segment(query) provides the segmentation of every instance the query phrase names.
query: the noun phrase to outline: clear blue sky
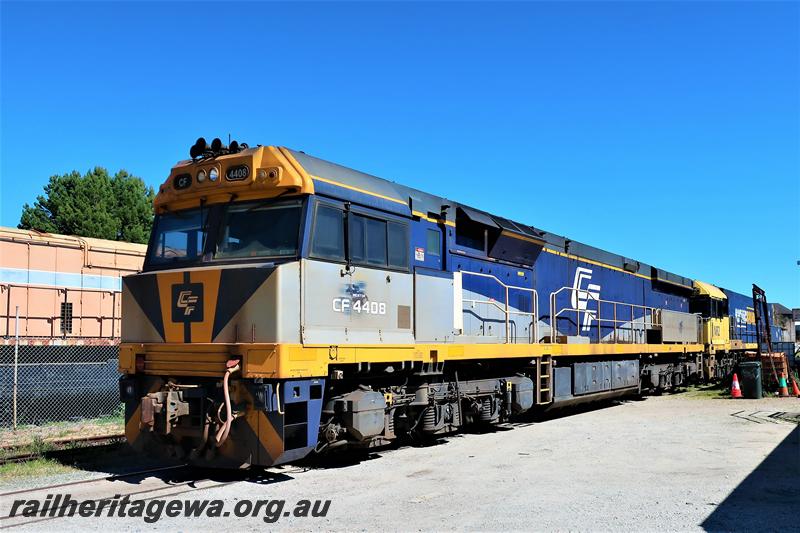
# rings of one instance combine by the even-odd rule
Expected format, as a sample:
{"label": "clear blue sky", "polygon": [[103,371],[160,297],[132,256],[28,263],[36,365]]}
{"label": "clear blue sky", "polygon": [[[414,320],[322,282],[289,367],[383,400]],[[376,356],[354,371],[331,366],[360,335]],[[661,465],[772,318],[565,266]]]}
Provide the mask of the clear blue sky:
{"label": "clear blue sky", "polygon": [[800,80],[800,8],[798,3],[737,2],[667,3],[275,4],[271,3],[15,3],[2,1],[2,225],[17,225],[22,204],[33,201],[50,175],[102,165],[113,171],[123,167],[156,187],[198,136],[233,138],[253,144],[281,144],[488,210],[686,275],[749,294],[751,282],[762,284],[771,300],[800,307]]}

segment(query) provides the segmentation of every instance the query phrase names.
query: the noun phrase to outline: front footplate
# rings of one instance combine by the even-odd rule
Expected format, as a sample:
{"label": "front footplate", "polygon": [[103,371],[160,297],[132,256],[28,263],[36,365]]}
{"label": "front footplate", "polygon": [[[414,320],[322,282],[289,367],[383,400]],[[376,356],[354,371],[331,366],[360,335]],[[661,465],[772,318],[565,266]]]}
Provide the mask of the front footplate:
{"label": "front footplate", "polygon": [[228,387],[232,421],[228,432],[221,431],[227,419],[223,379],[189,377],[165,379],[141,374],[121,377],[120,394],[125,406],[125,436],[133,448],[148,455],[166,457],[208,467],[237,468],[253,465],[270,466],[300,459],[312,451],[317,443],[325,379],[271,380],[230,378]]}

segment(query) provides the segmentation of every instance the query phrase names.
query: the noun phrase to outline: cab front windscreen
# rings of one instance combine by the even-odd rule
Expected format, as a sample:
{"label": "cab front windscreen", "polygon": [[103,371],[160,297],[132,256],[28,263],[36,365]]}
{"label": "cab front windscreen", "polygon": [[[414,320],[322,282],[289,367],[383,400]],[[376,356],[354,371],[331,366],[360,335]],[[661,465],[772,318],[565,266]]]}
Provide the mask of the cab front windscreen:
{"label": "cab front windscreen", "polygon": [[210,261],[237,260],[252,258],[284,258],[298,256],[301,218],[303,203],[300,199],[279,201],[263,201],[217,205],[207,207],[161,214],[156,217],[147,257],[147,268],[158,268]]}

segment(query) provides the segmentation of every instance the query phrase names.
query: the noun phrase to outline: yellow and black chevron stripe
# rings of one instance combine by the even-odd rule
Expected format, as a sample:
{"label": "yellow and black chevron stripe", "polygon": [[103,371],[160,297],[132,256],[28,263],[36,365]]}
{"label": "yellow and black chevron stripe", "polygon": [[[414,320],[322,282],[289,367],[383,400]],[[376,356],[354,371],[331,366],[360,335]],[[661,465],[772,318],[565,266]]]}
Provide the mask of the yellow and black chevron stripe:
{"label": "yellow and black chevron stripe", "polygon": [[213,341],[243,305],[276,269],[266,267],[229,269],[222,268],[146,273],[125,277],[123,282],[127,291],[133,298],[160,338],[154,341],[173,343],[208,343]]}

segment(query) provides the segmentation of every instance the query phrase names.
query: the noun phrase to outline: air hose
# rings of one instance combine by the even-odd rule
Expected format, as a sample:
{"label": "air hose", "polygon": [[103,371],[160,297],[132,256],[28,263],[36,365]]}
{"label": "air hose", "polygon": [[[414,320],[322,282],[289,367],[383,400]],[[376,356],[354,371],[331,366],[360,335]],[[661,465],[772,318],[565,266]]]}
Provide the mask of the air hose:
{"label": "air hose", "polygon": [[229,434],[233,419],[229,387],[229,380],[231,375],[240,369],[240,362],[236,359],[231,359],[226,364],[226,371],[223,378],[223,384],[224,404],[226,416],[220,427],[218,429],[215,436],[216,447],[220,447],[226,441]]}

